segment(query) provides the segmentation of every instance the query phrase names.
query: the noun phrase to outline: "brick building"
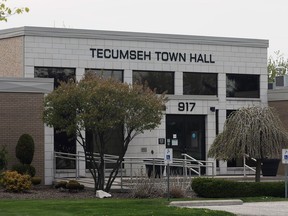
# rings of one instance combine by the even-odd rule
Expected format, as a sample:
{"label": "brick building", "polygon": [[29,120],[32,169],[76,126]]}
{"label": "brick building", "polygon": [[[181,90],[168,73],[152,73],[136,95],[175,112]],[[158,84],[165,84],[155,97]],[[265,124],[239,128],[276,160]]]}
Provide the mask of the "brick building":
{"label": "brick building", "polygon": [[29,134],[34,138],[35,148],[34,157],[32,163],[36,170],[36,175],[44,179],[44,160],[45,155],[44,138],[44,127],[42,119],[43,104],[44,94],[52,91],[53,87],[53,79],[43,79],[37,78],[33,79],[25,78],[0,78],[0,129],[1,133],[0,140],[0,145],[6,146],[9,153],[8,156],[8,168],[15,164],[19,163],[16,158],[15,153],[15,148],[19,137],[23,134]]}
{"label": "brick building", "polygon": [[[124,32],[71,29],[28,27],[0,30],[0,50],[2,54],[0,61],[0,77],[7,77],[17,79],[28,78],[32,80],[51,78],[64,80],[72,77],[79,81],[85,72],[90,71],[115,78],[128,83],[148,81],[151,88],[156,88],[159,94],[166,90],[169,99],[164,117],[160,126],[156,130],[146,132],[136,137],[129,147],[126,156],[137,157],[153,157],[162,158],[166,147],[173,148],[175,157],[180,157],[183,152],[199,160],[215,160],[207,157],[207,153],[217,133],[221,132],[227,115],[240,107],[256,105],[267,106],[267,55],[268,41],[255,39],[212,37]],[[44,173],[45,184],[52,184],[54,169],[74,169],[75,165],[59,160],[54,168],[54,150],[60,151],[75,152],[82,151],[81,146],[65,141],[65,135],[57,134],[53,128],[44,127],[39,120],[40,104],[46,91],[41,91],[36,94],[31,95],[23,94],[15,95],[16,106],[23,101],[27,103],[26,107],[37,111],[25,116],[22,122],[35,118],[31,124],[31,132],[41,147],[37,151],[38,158],[44,157],[41,163],[37,158],[34,162],[45,168],[38,172]],[[242,161],[220,161],[217,168],[218,174],[234,174]],[[10,133],[7,127],[1,136],[5,137]],[[13,120],[19,114],[14,114],[4,121]],[[4,101],[8,100],[8,94],[3,94]],[[21,130],[12,138],[17,140]],[[35,101],[30,103],[25,97]],[[85,163],[80,166],[85,170]],[[14,140],[8,144],[14,145]],[[8,104],[9,108],[15,104]],[[36,107],[31,108],[31,103]],[[5,128],[1,122],[1,128]],[[207,174],[212,171],[206,170]],[[86,133],[87,139],[90,135]],[[19,129],[14,125],[15,130]]]}

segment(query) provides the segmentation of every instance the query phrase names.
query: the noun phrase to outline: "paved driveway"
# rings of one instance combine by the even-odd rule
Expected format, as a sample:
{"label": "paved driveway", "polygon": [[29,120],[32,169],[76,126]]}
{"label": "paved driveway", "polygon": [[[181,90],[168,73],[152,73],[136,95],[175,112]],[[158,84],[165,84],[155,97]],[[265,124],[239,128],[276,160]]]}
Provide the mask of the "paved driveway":
{"label": "paved driveway", "polygon": [[280,202],[260,202],[248,203],[244,203],[241,205],[233,205],[213,206],[192,206],[194,207],[189,206],[189,208],[205,208],[213,210],[221,210],[233,213],[237,215],[242,215],[242,216],[246,215],[253,216],[287,216],[288,214],[288,201],[282,201]]}

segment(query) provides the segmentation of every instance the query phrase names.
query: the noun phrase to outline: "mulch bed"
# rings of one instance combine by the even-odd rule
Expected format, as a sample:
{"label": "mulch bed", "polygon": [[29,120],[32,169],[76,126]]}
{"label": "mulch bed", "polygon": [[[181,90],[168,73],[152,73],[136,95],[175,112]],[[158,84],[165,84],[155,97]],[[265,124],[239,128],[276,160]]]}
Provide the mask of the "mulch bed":
{"label": "mulch bed", "polygon": [[[0,188],[0,199],[7,199],[5,200],[14,199],[12,200],[21,199],[41,199],[39,200],[48,199],[85,199],[94,198],[96,197],[93,189],[87,188],[83,190],[76,192],[70,192],[65,190],[57,189],[56,189],[52,186],[47,186],[40,185],[36,186],[32,186],[34,187],[30,190],[26,192],[18,193],[8,192],[6,191],[2,188]],[[112,196],[112,198],[131,198],[131,194],[127,192],[113,191],[110,193]],[[196,194],[191,191],[186,194],[187,198],[191,198],[196,197]]]}
{"label": "mulch bed", "polygon": [[[76,192],[70,192],[65,190],[57,189],[51,186],[34,186],[32,189],[26,192],[18,193],[9,192],[5,191],[2,187],[0,190],[0,199],[66,199],[64,198],[71,199],[85,199],[94,198],[96,197],[93,189],[87,188],[83,190]],[[113,198],[129,198],[129,193],[111,192]]]}

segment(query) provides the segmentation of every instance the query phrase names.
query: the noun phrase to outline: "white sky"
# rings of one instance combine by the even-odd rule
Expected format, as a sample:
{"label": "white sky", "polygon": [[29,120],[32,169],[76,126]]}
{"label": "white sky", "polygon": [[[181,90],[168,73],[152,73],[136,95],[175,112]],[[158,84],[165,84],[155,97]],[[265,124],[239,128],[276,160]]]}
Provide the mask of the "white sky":
{"label": "white sky", "polygon": [[268,39],[270,44],[268,51],[269,56],[279,49],[288,58],[288,0],[46,0],[8,0],[9,4],[16,6],[29,6],[30,12],[24,15],[17,15],[10,17],[7,23],[0,21],[0,29],[5,29],[13,27],[28,26],[58,27],[101,30],[127,31],[157,33],[180,34],[190,35],[232,37],[245,38]]}

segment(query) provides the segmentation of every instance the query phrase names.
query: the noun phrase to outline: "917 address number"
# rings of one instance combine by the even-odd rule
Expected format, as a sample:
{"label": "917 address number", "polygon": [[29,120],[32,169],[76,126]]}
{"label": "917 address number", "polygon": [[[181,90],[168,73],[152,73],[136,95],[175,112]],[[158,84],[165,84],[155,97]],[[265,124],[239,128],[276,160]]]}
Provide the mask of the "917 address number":
{"label": "917 address number", "polygon": [[189,112],[193,111],[194,108],[196,104],[195,102],[179,102],[178,105],[178,111],[185,111]]}

